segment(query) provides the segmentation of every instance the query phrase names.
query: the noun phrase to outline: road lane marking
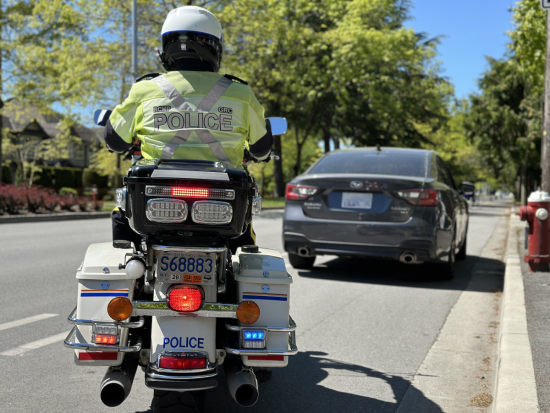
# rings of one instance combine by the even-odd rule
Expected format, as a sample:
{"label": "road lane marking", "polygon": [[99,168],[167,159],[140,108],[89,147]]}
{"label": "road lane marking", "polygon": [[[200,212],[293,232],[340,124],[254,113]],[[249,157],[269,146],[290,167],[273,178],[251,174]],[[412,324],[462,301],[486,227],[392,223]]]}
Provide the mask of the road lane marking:
{"label": "road lane marking", "polygon": [[0,324],[0,331],[19,326],[34,322],[53,317],[58,316],[58,314],[54,314],[44,313],[45,314],[41,314],[10,322],[2,324]]}
{"label": "road lane marking", "polygon": [[13,349],[0,353],[0,356],[16,356],[21,355],[29,351],[37,349],[50,344],[57,343],[61,343],[67,336],[69,331],[62,333],[49,337],[29,343],[23,345]]}

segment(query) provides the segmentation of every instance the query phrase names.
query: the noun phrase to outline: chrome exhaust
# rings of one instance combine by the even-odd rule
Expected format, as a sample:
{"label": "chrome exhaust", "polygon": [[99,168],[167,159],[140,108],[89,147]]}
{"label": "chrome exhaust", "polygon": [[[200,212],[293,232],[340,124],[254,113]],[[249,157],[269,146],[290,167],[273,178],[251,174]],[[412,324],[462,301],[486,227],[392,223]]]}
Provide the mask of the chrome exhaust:
{"label": "chrome exhaust", "polygon": [[138,358],[126,355],[121,367],[109,367],[101,383],[100,392],[101,401],[108,407],[115,407],[120,405],[128,396],[131,390],[133,382],[138,365]]}
{"label": "chrome exhaust", "polygon": [[417,260],[415,253],[411,252],[406,252],[402,253],[399,259],[400,262],[407,264],[418,264],[422,262]]}
{"label": "chrome exhaust", "polygon": [[246,371],[241,362],[233,359],[225,359],[224,364],[223,365],[229,390],[232,397],[241,407],[251,407],[256,403],[259,397],[258,385],[256,377],[251,368]]}
{"label": "chrome exhaust", "polygon": [[298,248],[298,255],[301,256],[310,256],[310,250],[307,246],[303,246]]}

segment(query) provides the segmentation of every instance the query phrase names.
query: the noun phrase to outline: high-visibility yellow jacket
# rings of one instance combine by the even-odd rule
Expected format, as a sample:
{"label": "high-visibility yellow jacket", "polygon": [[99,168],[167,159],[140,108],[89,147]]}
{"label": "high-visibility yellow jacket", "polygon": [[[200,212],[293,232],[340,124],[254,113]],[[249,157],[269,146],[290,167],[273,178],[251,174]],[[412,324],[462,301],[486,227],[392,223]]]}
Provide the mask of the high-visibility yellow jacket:
{"label": "high-visibility yellow jacket", "polygon": [[186,159],[220,161],[241,165],[243,158],[243,148],[245,144],[250,148],[251,153],[259,159],[263,159],[269,155],[272,142],[271,133],[266,131],[264,110],[247,84],[237,82],[228,77],[213,72],[172,71],[149,80],[144,80],[134,84],[127,99],[113,110],[105,130],[106,143],[113,150],[119,152],[127,150],[138,139],[140,139],[142,156],[148,159]]}

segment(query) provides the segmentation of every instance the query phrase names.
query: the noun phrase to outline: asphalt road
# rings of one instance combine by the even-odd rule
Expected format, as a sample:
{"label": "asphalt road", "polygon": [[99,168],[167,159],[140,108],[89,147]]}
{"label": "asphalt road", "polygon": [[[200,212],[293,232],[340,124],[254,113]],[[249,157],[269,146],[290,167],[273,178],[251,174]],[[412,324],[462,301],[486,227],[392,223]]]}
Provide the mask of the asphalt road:
{"label": "asphalt road", "polygon": [[[458,264],[456,278],[450,282],[422,278],[422,267],[356,259],[318,258],[315,268],[310,271],[289,269],[293,276],[291,313],[298,326],[297,341],[300,353],[292,358],[287,368],[275,371],[272,381],[260,384],[260,401],[247,412],[395,412],[419,367],[433,344],[451,309],[469,281],[472,268],[505,209],[493,206],[472,208],[468,242],[468,259]],[[0,361],[2,368],[0,379],[0,412],[148,412],[153,392],[145,387],[141,370],[137,373],[132,392],[127,400],[118,408],[107,408],[99,401],[99,384],[106,368],[87,368],[74,366],[72,352],[62,346],[62,338],[70,329],[65,319],[76,303],[76,282],[74,275],[89,243],[110,241],[110,220],[92,220],[0,225]],[[281,211],[265,211],[255,222],[259,245],[281,250]],[[207,399],[208,412],[242,412],[231,398],[225,385],[222,381],[219,387],[211,391]],[[36,315],[44,318],[25,323],[21,321]],[[425,405],[433,404],[436,411],[435,401],[426,400]]]}

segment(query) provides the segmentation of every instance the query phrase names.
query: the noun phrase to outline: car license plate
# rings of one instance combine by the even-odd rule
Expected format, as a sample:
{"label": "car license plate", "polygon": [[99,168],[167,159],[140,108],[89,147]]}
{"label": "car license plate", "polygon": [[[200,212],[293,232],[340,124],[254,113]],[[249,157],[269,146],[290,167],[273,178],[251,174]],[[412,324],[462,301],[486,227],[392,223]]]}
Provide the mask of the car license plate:
{"label": "car license plate", "polygon": [[372,205],[373,193],[343,192],[342,195],[342,201],[341,208],[367,209],[371,209]]}
{"label": "car license plate", "polygon": [[213,284],[216,274],[216,253],[210,253],[172,252],[161,252],[157,257],[157,277],[161,282],[170,283],[174,283],[181,282],[197,284]]}

